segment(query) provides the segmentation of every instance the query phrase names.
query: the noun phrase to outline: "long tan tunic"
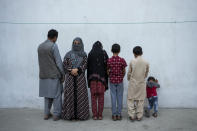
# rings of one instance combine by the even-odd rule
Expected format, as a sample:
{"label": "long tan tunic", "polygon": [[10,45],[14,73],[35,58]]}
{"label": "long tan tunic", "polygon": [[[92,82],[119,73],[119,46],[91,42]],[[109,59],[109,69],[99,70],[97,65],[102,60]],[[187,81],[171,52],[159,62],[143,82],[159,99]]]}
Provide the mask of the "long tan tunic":
{"label": "long tan tunic", "polygon": [[129,70],[127,76],[128,82],[129,80],[128,95],[128,99],[139,100],[144,100],[146,96],[146,85],[145,78],[147,77],[149,70],[149,66],[148,62],[147,62],[140,56],[138,56],[138,57],[131,61],[129,66]]}

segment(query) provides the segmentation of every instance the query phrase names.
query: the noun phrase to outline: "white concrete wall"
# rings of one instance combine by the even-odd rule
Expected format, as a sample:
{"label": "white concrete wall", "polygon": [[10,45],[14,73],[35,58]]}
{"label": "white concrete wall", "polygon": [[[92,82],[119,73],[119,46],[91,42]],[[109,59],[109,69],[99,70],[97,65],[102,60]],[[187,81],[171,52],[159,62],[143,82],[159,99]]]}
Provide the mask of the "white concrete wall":
{"label": "white concrete wall", "polygon": [[[0,0],[0,77],[0,107],[26,107],[43,108],[43,99],[38,97],[38,71],[37,46],[46,39],[47,31],[52,28],[59,30],[58,46],[62,57],[64,57],[65,53],[70,50],[72,41],[77,36],[81,37],[84,42],[86,52],[89,52],[94,42],[100,40],[110,56],[112,55],[110,51],[112,44],[116,42],[122,46],[120,56],[125,58],[128,64],[133,57],[132,48],[137,45],[142,45],[144,52],[144,58],[150,62],[150,75],[157,77],[162,87],[158,91],[160,107],[197,107],[197,58],[197,23],[194,21],[197,20],[197,0],[105,0],[31,0]],[[109,90],[105,95],[105,107],[111,106]],[[125,87],[124,98],[124,106],[126,106],[126,99],[128,82],[125,78],[124,83]],[[172,23],[142,23],[145,22],[172,22],[175,21],[193,21],[195,22]],[[68,24],[68,23],[102,23],[104,24]],[[3,22],[16,22],[14,23],[1,23]],[[105,24],[107,23],[120,23],[118,24]],[[67,24],[57,24],[59,23],[67,23]],[[130,22],[130,24],[124,24]]]}

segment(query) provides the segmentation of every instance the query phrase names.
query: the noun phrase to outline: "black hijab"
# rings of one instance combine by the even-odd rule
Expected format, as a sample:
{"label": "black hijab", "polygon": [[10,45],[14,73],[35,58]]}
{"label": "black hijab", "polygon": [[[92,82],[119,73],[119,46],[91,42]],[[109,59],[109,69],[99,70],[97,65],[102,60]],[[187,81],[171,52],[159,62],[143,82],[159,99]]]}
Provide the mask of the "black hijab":
{"label": "black hijab", "polygon": [[107,64],[108,56],[105,50],[103,50],[103,47],[100,41],[96,41],[93,45],[92,50],[89,52],[88,57],[87,73],[88,85],[90,85],[90,83],[92,80],[96,80],[102,82],[106,88],[107,90],[108,86],[108,81],[107,68]]}

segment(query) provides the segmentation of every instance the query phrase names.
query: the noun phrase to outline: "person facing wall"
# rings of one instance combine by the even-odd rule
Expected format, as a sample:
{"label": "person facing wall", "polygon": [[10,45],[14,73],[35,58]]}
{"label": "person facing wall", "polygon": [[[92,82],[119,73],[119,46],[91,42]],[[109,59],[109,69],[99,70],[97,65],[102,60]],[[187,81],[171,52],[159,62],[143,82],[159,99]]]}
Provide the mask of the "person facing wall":
{"label": "person facing wall", "polygon": [[52,116],[52,114],[50,112],[52,104],[53,104],[54,109],[53,114],[53,118],[55,122],[56,121],[60,119],[62,107],[62,84],[64,80],[64,77],[65,73],[64,73],[62,61],[59,52],[57,44],[55,43],[57,39],[58,35],[58,33],[56,30],[52,29],[48,32],[48,38],[46,41],[39,45],[38,50],[39,73],[39,79],[40,77],[39,84],[39,95],[40,97],[44,97],[44,115],[45,113],[44,119],[47,120]]}
{"label": "person facing wall", "polygon": [[121,120],[122,118],[122,114],[123,93],[124,89],[123,84],[123,79],[125,75],[125,68],[127,65],[126,61],[122,58],[118,56],[120,52],[120,45],[118,44],[113,44],[112,47],[111,52],[112,50],[113,55],[112,57],[108,59],[107,65],[109,77],[110,83],[110,91],[112,107],[112,120],[116,121],[117,120]]}
{"label": "person facing wall", "polygon": [[63,65],[66,75],[65,80],[64,97],[62,113],[62,118],[66,120],[87,120],[89,117],[89,108],[88,93],[87,89],[85,76],[85,72],[87,68],[87,55],[85,51],[84,52],[84,47],[83,42],[81,38],[78,37],[73,40],[72,47],[71,51],[70,51],[65,55]]}
{"label": "person facing wall", "polygon": [[144,107],[144,102],[146,95],[146,85],[145,78],[147,77],[149,70],[149,65],[142,57],[142,53],[143,55],[142,48],[139,46],[137,46],[133,48],[133,53],[135,58],[130,62],[127,76],[128,82],[129,80],[128,94],[127,98],[128,112],[130,120],[133,121],[135,120],[135,116],[138,121],[142,120]]}
{"label": "person facing wall", "polygon": [[147,110],[145,112],[146,116],[149,117],[150,117],[150,112],[153,107],[154,109],[154,111],[153,116],[156,117],[158,116],[158,101],[157,88],[160,88],[160,83],[159,85],[157,78],[156,80],[153,76],[149,76],[147,82],[146,90],[147,94],[148,104]]}
{"label": "person facing wall", "polygon": [[[103,50],[103,47],[100,41],[98,41],[94,43],[91,51],[89,52],[88,56],[87,75],[88,85],[90,89],[91,95],[92,108],[93,118],[95,120],[99,119],[100,120],[104,119],[103,118],[102,114],[104,105],[104,93],[108,88],[108,81],[107,68],[107,64],[108,56],[105,50]],[[98,110],[97,108],[98,106]]]}

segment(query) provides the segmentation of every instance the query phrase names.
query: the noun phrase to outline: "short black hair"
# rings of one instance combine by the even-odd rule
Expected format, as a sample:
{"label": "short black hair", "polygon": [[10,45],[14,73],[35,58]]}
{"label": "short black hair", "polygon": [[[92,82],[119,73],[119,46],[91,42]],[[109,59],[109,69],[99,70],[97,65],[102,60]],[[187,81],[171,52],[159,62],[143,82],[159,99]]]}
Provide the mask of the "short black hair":
{"label": "short black hair", "polygon": [[155,78],[153,76],[149,76],[151,77],[148,77],[148,81],[152,80],[155,81]]}
{"label": "short black hair", "polygon": [[143,54],[142,48],[139,46],[137,46],[133,48],[133,53],[138,56]]}
{"label": "short black hair", "polygon": [[52,29],[48,31],[48,38],[53,39],[54,37],[58,37],[58,32],[54,29]]}
{"label": "short black hair", "polygon": [[112,45],[112,50],[111,48],[112,53],[119,53],[120,51],[120,45],[116,43]]}

